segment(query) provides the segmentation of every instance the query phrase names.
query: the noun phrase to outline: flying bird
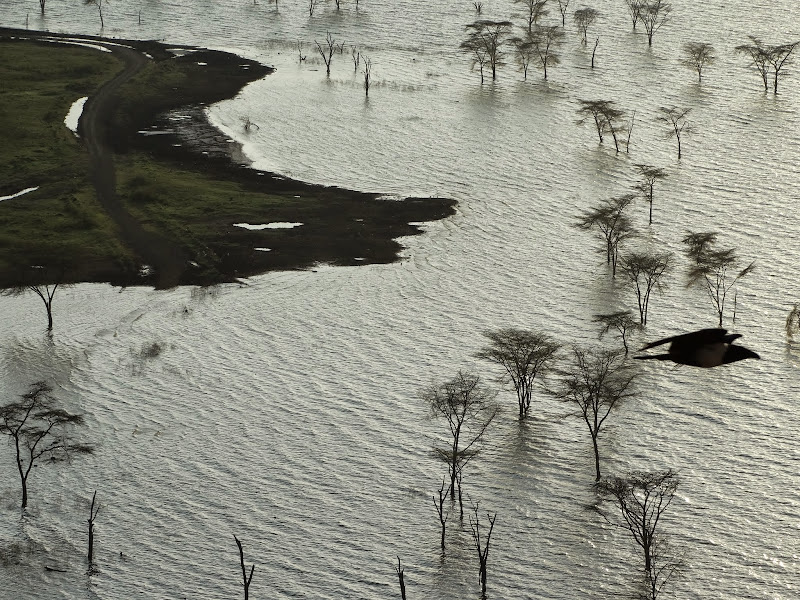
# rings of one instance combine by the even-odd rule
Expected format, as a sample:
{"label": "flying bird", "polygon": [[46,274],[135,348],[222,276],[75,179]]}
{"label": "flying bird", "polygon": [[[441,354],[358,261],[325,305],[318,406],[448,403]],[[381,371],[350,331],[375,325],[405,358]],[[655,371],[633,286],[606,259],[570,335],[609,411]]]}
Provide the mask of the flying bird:
{"label": "flying bird", "polygon": [[729,334],[725,328],[710,328],[675,336],[664,338],[648,344],[640,350],[645,350],[670,342],[668,353],[664,354],[635,356],[634,358],[642,360],[668,360],[679,364],[707,368],[714,367],[750,358],[760,359],[758,354],[744,347],[733,344],[734,340],[741,337],[741,334]]}

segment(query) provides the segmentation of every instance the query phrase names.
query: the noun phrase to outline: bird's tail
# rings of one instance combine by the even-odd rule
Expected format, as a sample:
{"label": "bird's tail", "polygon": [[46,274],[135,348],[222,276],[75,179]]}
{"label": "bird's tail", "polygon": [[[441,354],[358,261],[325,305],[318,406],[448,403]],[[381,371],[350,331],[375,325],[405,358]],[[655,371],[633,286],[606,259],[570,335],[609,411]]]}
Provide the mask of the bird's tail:
{"label": "bird's tail", "polygon": [[672,360],[671,354],[667,354],[651,355],[644,355],[634,356],[633,359],[644,360]]}

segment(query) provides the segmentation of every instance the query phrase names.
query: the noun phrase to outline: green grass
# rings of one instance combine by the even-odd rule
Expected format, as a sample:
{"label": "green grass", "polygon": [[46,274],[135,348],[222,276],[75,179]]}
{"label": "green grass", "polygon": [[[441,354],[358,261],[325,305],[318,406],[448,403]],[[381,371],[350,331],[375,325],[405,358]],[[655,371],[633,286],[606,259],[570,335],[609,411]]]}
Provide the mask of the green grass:
{"label": "green grass", "polygon": [[121,68],[121,63],[110,54],[87,48],[21,41],[0,41],[0,182],[0,194],[7,195],[29,187],[39,186],[38,190],[17,198],[0,202],[0,273],[6,275],[17,267],[20,260],[32,261],[48,256],[69,255],[79,257],[86,269],[103,262],[125,260],[127,253],[116,238],[113,224],[97,204],[94,189],[88,178],[89,162],[87,152],[63,122],[73,102],[89,95]]}

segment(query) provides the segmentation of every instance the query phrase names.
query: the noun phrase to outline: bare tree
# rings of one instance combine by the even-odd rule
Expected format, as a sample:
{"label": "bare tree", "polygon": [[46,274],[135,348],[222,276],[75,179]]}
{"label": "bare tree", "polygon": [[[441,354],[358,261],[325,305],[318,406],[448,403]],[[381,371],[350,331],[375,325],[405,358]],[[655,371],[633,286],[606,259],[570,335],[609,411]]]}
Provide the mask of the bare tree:
{"label": "bare tree", "polygon": [[511,383],[516,391],[520,418],[527,416],[531,402],[534,382],[537,376],[544,376],[550,367],[552,362],[556,357],[561,345],[545,334],[514,328],[504,328],[483,332],[490,342],[474,356],[500,365],[506,372],[500,380],[504,383]]}
{"label": "bare tree", "polygon": [[471,515],[469,520],[474,544],[479,558],[479,577],[481,585],[481,590],[482,598],[486,598],[487,564],[490,545],[490,541],[497,513],[491,514],[487,512],[487,518],[489,522],[489,528],[484,541],[481,540],[481,528],[478,515],[478,504],[476,503],[473,508],[474,517]]}
{"label": "bare tree", "polygon": [[406,600],[406,595],[404,577],[404,569],[401,565],[401,561],[398,555],[398,563],[395,569],[398,576],[401,593],[401,600]]}
{"label": "bare tree", "polygon": [[547,0],[513,0],[515,4],[522,4],[526,11],[527,32],[532,34],[533,26],[537,24],[540,18],[547,15],[549,13],[546,9]]}
{"label": "bare tree", "polygon": [[100,507],[99,502],[95,510],[96,491],[95,489],[91,502],[88,521],[88,562],[90,570],[93,564],[94,534],[94,522],[98,513],[99,513]]}
{"label": "bare tree", "polygon": [[363,68],[365,96],[368,97],[372,79],[371,72],[372,74],[372,65],[371,58],[364,56],[363,59],[364,68]]}
{"label": "bare tree", "polygon": [[483,82],[483,66],[488,64],[492,72],[492,80],[496,79],[497,68],[503,65],[505,54],[503,48],[507,41],[512,25],[511,21],[498,21],[480,20],[466,26],[468,33],[468,39],[461,43],[460,48],[471,55],[475,64],[479,64],[481,68],[481,82]]}
{"label": "bare tree", "polygon": [[351,44],[351,56],[354,66],[354,72],[358,72],[358,67],[360,66],[361,54],[357,46]]}
{"label": "bare tree", "polygon": [[773,72],[773,91],[777,95],[779,79],[796,46],[800,43],[800,41],[774,45],[767,45],[757,38],[750,36],[751,44],[737,46],[736,50],[747,55],[750,59],[752,66],[756,67],[762,79],[765,91],[768,91],[768,77],[771,67]]}
{"label": "bare tree", "polygon": [[661,114],[657,117],[658,121],[665,123],[669,128],[667,133],[667,137],[676,137],[678,148],[678,159],[681,159],[682,153],[681,136],[685,133],[691,133],[692,129],[686,117],[691,112],[690,108],[681,109],[676,107],[660,107]]}
{"label": "bare tree", "polygon": [[603,350],[590,350],[577,348],[573,348],[574,360],[571,368],[562,372],[563,377],[559,387],[551,392],[556,398],[576,405],[578,412],[588,427],[593,445],[595,459],[596,481],[600,480],[601,476],[598,440],[601,429],[614,408],[624,400],[634,395],[632,389],[635,375],[629,363],[625,361],[623,353],[619,351]]}
{"label": "bare tree", "polygon": [[302,41],[301,40],[297,40],[295,44],[295,49],[297,50],[298,54],[298,62],[301,63],[305,61],[306,57],[303,53],[303,49],[304,45]]}
{"label": "bare tree", "polygon": [[570,0],[558,0],[559,11],[562,17],[562,27],[565,27],[566,15],[568,11],[568,7],[570,3]]}
{"label": "bare tree", "polygon": [[93,4],[97,7],[100,20],[101,28],[102,30],[104,27],[104,17],[103,10],[104,0],[85,0],[85,4]]}
{"label": "bare tree", "polygon": [[599,333],[600,340],[613,329],[617,331],[618,336],[622,342],[626,356],[629,352],[628,337],[632,331],[640,331],[642,327],[641,323],[634,318],[630,310],[611,313],[594,315],[593,322],[600,323],[602,326]]}
{"label": "bare tree", "polygon": [[450,511],[443,506],[450,493],[450,490],[445,481],[444,478],[438,492],[438,498],[433,495],[433,502],[438,514],[441,527],[441,541],[440,539],[441,550],[444,551],[445,547],[446,523],[449,517]]}
{"label": "bare tree", "polygon": [[309,17],[313,16],[314,12],[320,1],[321,0],[308,0],[308,5]]}
{"label": "bare tree", "polygon": [[739,280],[751,272],[755,267],[755,261],[740,269],[741,264],[734,248],[716,249],[717,232],[688,233],[683,239],[686,253],[692,265],[688,275],[687,287],[694,285],[700,285],[705,289],[715,308],[718,318],[718,326],[722,327],[727,296]]}
{"label": "bare tree", "polygon": [[482,12],[483,3],[477,0],[473,2],[473,6],[475,10],[476,14],[480,15]]}
{"label": "bare tree", "polygon": [[564,31],[556,26],[537,26],[530,35],[530,42],[534,57],[536,57],[538,65],[543,71],[544,79],[547,79],[547,67],[559,64],[560,58],[556,51],[563,39]]}
{"label": "bare tree", "polygon": [[42,16],[43,15],[45,14],[45,10],[46,0],[39,0],[40,8]]}
{"label": "bare tree", "polygon": [[26,508],[28,501],[28,491],[27,484],[32,468],[45,458],[50,462],[66,461],[74,454],[89,454],[93,452],[92,446],[76,442],[72,438],[72,428],[84,423],[82,415],[70,413],[58,407],[56,400],[51,394],[52,388],[43,381],[32,383],[28,392],[22,394],[20,400],[0,407],[0,434],[8,435],[15,449],[15,463],[19,474],[22,491],[21,509]]}
{"label": "bare tree", "polygon": [[713,64],[716,60],[715,50],[711,44],[700,42],[686,42],[683,47],[684,58],[680,62],[687,67],[697,72],[698,76],[698,82],[702,82],[702,73],[704,68]]}
{"label": "bare tree", "polygon": [[636,25],[640,18],[642,7],[644,3],[642,0],[625,0],[625,3],[632,21],[632,26],[635,31]]}
{"label": "bare tree", "polygon": [[619,153],[619,144],[618,135],[625,130],[625,126],[620,123],[625,115],[624,111],[617,109],[613,101],[605,100],[579,100],[580,106],[577,112],[584,116],[576,122],[580,125],[584,124],[591,117],[595,125],[601,145],[603,142],[603,134],[610,133],[614,142],[616,152]]}
{"label": "bare tree", "polygon": [[583,230],[594,230],[605,243],[604,249],[608,263],[612,268],[612,277],[615,277],[619,253],[619,247],[621,243],[636,235],[630,219],[625,213],[626,208],[633,202],[635,195],[628,194],[603,201],[599,206],[591,208],[580,215],[575,226]]}
{"label": "bare tree", "polygon": [[594,69],[595,67],[595,57],[597,48],[599,44],[599,37],[597,37],[593,48],[591,60],[591,68]]}
{"label": "bare tree", "polygon": [[671,5],[663,0],[655,0],[648,2],[643,2],[640,8],[639,19],[642,23],[645,29],[648,40],[648,45],[652,47],[652,40],[654,33],[660,29],[668,20],[672,9]]}
{"label": "bare tree", "polygon": [[581,8],[583,9],[576,10],[573,15],[573,20],[578,29],[578,30],[581,35],[581,41],[583,45],[587,45],[587,35],[588,29],[597,19],[600,13],[596,9],[590,8]]}
{"label": "bare tree", "polygon": [[670,554],[665,536],[661,532],[660,524],[664,513],[671,504],[680,481],[676,473],[668,471],[651,473],[635,472],[623,477],[616,477],[605,479],[596,486],[601,498],[612,500],[619,510],[619,518],[613,518],[600,509],[602,516],[610,523],[628,531],[643,553],[645,594],[646,600],[656,600],[665,589],[668,583],[681,571],[681,561]]}
{"label": "bare tree", "polygon": [[454,378],[443,383],[430,386],[422,392],[422,399],[428,405],[431,417],[445,419],[449,427],[451,441],[448,448],[434,448],[434,455],[447,464],[450,478],[449,491],[451,498],[455,498],[456,486],[458,484],[459,502],[464,512],[461,500],[461,474],[464,468],[478,453],[478,447],[486,430],[498,413],[498,408],[494,402],[495,395],[484,388],[477,376],[459,371]]}
{"label": "bare tree", "polygon": [[330,76],[330,67],[333,55],[337,48],[337,44],[329,30],[326,35],[326,41],[322,44],[315,40],[315,44],[319,53],[322,57],[325,63],[327,76]]}
{"label": "bare tree", "polygon": [[635,167],[642,179],[640,183],[636,185],[636,189],[640,192],[649,205],[649,224],[652,224],[654,189],[655,183],[660,180],[665,179],[668,175],[664,169],[644,164],[636,164]]}
{"label": "bare tree", "polygon": [[636,295],[640,317],[640,324],[646,327],[648,318],[648,311],[651,294],[654,290],[662,292],[664,288],[663,278],[669,270],[671,262],[671,253],[632,253],[623,257],[621,263],[622,271],[632,285]]}
{"label": "bare tree", "polygon": [[244,600],[249,600],[249,589],[254,571],[255,565],[251,565],[250,570],[248,575],[245,564],[242,545],[239,539],[234,534],[234,538],[238,547],[243,580],[244,596]]}

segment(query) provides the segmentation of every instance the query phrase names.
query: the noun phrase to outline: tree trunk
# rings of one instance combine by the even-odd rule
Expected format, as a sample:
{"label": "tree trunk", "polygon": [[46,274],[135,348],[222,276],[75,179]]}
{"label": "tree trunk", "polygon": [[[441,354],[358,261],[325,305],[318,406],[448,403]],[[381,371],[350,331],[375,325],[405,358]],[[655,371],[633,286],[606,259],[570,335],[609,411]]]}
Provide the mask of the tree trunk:
{"label": "tree trunk", "polygon": [[27,481],[27,477],[22,477],[21,481],[22,485],[22,495],[21,508],[24,509],[27,507],[28,500]]}
{"label": "tree trunk", "polygon": [[600,481],[601,477],[600,462],[599,451],[596,434],[593,434],[592,437],[593,446],[595,457],[596,477],[596,481]]}

